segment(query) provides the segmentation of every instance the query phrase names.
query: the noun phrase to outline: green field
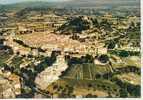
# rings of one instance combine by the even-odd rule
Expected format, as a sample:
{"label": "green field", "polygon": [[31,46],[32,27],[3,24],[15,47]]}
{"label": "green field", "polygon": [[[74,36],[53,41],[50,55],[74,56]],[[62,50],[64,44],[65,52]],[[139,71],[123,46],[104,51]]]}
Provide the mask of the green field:
{"label": "green field", "polygon": [[95,80],[95,76],[96,74],[100,74],[109,73],[110,71],[109,66],[107,65],[96,65],[92,63],[88,63],[86,64],[76,64],[69,67],[64,73],[62,77],[66,78],[77,79],[84,79],[91,80]]}
{"label": "green field", "polygon": [[3,65],[5,61],[9,59],[11,55],[7,53],[3,52],[0,52],[0,66],[2,66]]}

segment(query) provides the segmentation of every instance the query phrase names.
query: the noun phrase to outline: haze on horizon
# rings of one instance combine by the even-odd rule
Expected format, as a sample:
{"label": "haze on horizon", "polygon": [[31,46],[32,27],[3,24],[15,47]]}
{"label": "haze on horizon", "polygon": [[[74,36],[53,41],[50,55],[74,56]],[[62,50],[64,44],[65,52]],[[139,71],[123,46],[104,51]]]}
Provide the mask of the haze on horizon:
{"label": "haze on horizon", "polygon": [[124,2],[122,3],[127,2],[133,2],[138,3],[141,1],[139,0],[0,0],[0,4],[10,4],[24,2],[35,1],[39,1],[52,2],[67,2],[72,1],[70,2],[84,3],[101,3],[110,2],[111,3]]}
{"label": "haze on horizon", "polygon": [[34,2],[39,1],[52,2],[61,2],[72,1],[70,0],[0,0],[0,4],[11,4],[16,3],[25,2],[36,1]]}

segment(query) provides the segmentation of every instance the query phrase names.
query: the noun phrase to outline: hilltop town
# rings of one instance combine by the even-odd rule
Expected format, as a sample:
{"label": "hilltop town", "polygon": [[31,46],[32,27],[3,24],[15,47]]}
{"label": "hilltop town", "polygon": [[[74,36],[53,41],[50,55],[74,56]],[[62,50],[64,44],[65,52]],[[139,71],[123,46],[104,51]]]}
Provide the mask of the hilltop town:
{"label": "hilltop town", "polygon": [[[126,13],[126,11],[122,13],[118,10],[114,12],[103,10],[98,12],[93,9],[80,9],[52,8],[25,8],[21,10],[3,11],[0,15],[0,47],[0,98],[76,98],[80,98],[84,97],[88,98],[97,97],[140,97],[140,93],[141,85],[140,80],[141,76],[140,51],[140,17],[137,11],[131,15],[131,12]],[[121,13],[117,15],[116,13]]]}

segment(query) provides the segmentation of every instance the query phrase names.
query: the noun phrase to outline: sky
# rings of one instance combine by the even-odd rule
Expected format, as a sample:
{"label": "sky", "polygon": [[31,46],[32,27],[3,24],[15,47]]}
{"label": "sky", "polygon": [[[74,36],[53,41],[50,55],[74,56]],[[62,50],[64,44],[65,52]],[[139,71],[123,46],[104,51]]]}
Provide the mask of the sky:
{"label": "sky", "polygon": [[30,1],[42,1],[55,2],[61,2],[65,1],[63,2],[68,1],[72,1],[70,0],[0,0],[0,4],[8,4],[21,2]]}

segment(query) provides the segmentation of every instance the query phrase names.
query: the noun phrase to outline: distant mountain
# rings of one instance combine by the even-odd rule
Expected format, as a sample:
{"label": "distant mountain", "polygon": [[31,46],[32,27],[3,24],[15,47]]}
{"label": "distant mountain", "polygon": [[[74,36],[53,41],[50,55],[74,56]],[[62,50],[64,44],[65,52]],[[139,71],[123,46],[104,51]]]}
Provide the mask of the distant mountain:
{"label": "distant mountain", "polygon": [[[19,3],[11,4],[0,5],[0,11],[1,11],[5,10],[3,11],[7,10],[5,11],[12,10],[20,10],[26,8],[30,8],[39,7],[37,8],[46,7],[56,7],[57,8],[59,4],[58,2],[58,4],[56,3],[42,2],[40,2],[36,1],[38,2],[34,2],[30,1],[32,2],[23,2]],[[2,9],[1,10],[1,8],[2,8]]]}
{"label": "distant mountain", "polygon": [[[108,8],[117,7],[121,6],[134,7],[134,6],[139,7],[140,3],[140,0],[71,0],[67,2],[50,2],[38,1],[24,2],[12,4],[2,5],[0,5],[0,8],[10,10],[15,9],[21,9],[29,7],[47,7],[62,8]],[[1,9],[0,10],[1,12]]]}
{"label": "distant mountain", "polygon": [[92,8],[97,7],[101,6],[99,7],[112,6],[139,6],[140,4],[140,0],[73,0],[70,2],[66,2],[69,3],[68,6],[75,7],[91,7]]}

